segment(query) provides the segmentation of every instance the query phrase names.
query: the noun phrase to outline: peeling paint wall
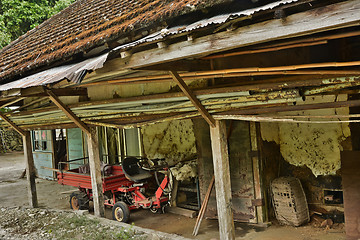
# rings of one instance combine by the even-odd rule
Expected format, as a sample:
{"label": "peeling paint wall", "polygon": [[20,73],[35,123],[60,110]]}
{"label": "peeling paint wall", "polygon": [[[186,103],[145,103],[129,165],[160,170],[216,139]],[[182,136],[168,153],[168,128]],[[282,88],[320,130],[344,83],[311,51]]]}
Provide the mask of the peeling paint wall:
{"label": "peeling paint wall", "polygon": [[[193,130],[193,125],[191,120],[182,120],[180,121],[172,121],[144,126],[141,128],[144,151],[145,155],[149,158],[165,158],[171,164],[176,163],[180,161],[194,159],[196,155],[195,138]],[[92,101],[116,98],[121,98],[139,96],[163,93],[178,91],[180,90],[175,82],[164,82],[162,83],[140,84],[118,85],[109,85],[89,87],[88,90],[88,96]],[[207,80],[197,80],[195,81],[187,81],[189,88],[199,88],[207,85]]]}
{"label": "peeling paint wall", "polygon": [[[273,141],[280,145],[280,150],[284,159],[291,164],[297,166],[306,166],[311,169],[312,173],[316,176],[321,175],[333,175],[341,168],[340,153],[343,149],[342,144],[350,135],[349,123],[323,124],[289,123],[261,123],[261,132],[263,140],[268,141]],[[349,114],[349,108],[340,108],[336,109],[309,110],[287,113],[282,113],[282,115],[308,115],[310,120],[320,120],[318,119],[311,119],[311,116],[324,115]],[[306,99],[305,103],[309,104],[327,101],[347,101],[347,95],[332,96],[326,95],[322,96],[310,97]]]}
{"label": "peeling paint wall", "polygon": [[193,124],[191,120],[182,120],[180,121],[175,121],[160,123],[142,127],[141,131],[142,133],[144,152],[148,158],[165,158],[168,163],[171,164],[184,160],[188,160],[194,158],[196,154],[195,139],[193,128]]}

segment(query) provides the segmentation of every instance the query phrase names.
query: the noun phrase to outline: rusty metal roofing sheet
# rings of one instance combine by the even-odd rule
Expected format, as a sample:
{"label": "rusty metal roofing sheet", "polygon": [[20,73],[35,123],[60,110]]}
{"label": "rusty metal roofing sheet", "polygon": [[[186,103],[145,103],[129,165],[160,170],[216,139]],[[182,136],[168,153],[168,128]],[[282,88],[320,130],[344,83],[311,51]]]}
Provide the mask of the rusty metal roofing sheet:
{"label": "rusty metal roofing sheet", "polygon": [[0,91],[9,90],[11,89],[22,88],[44,85],[57,82],[66,79],[70,81],[75,83],[79,83],[85,75],[87,71],[91,70],[95,70],[102,67],[107,58],[108,54],[107,53],[100,56],[93,58],[88,59],[79,63],[57,67],[37,73],[21,79],[6,84],[0,85]]}
{"label": "rusty metal roofing sheet", "polygon": [[168,29],[167,28],[133,42],[119,46],[113,50],[115,51],[130,48],[139,45],[139,44],[151,42],[160,40],[166,37],[166,36],[180,34],[178,33],[190,32],[194,30],[206,27],[211,25],[222,24],[230,20],[235,19],[239,17],[250,16],[254,14],[259,12],[268,10],[273,9],[280,6],[299,1],[300,0],[282,0],[273,2],[266,5],[250,9],[243,10],[238,12],[224,14],[215,16],[208,19],[203,19],[194,23],[187,25],[176,26]]}

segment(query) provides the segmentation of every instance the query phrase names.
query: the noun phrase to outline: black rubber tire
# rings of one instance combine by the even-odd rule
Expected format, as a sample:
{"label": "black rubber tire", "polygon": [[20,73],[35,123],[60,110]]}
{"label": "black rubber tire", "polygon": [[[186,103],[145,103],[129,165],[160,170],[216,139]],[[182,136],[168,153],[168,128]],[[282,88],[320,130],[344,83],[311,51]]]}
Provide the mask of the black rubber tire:
{"label": "black rubber tire", "polygon": [[125,222],[125,223],[129,221],[130,217],[130,210],[128,206],[125,202],[120,201],[115,203],[112,209],[112,216],[113,220],[115,220],[121,222]]}
{"label": "black rubber tire", "polygon": [[86,193],[80,191],[76,191],[76,192],[71,193],[69,202],[70,204],[70,208],[74,210],[88,210],[89,208],[89,199]]}
{"label": "black rubber tire", "polygon": [[159,208],[150,207],[150,211],[154,214],[159,213]]}

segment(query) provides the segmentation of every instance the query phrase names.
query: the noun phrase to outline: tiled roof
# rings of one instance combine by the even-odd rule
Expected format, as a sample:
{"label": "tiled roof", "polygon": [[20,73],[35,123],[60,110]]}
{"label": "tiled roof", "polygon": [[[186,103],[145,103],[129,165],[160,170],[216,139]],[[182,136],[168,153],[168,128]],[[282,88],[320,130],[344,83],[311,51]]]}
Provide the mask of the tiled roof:
{"label": "tiled roof", "polygon": [[81,52],[85,52],[108,41],[115,39],[130,32],[135,29],[140,29],[162,21],[168,19],[199,9],[211,6],[219,3],[231,1],[232,0],[78,0],[78,1],[32,30],[28,32],[1,50],[0,51],[0,82],[6,82],[17,78],[29,71],[52,64],[65,59],[69,59],[73,56]]}

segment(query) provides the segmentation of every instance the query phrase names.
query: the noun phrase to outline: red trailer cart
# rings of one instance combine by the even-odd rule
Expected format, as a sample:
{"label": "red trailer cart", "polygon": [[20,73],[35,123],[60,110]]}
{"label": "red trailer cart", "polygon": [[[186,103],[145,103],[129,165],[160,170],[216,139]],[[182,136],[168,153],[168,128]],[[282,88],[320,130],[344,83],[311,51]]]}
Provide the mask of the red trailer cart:
{"label": "red trailer cart", "polygon": [[[159,185],[154,195],[149,197],[145,196],[145,190],[147,186],[146,180],[154,176],[148,171],[143,169],[139,163],[139,159],[134,157],[124,158],[121,166],[117,165],[110,166],[111,169],[108,176],[102,176],[102,182],[104,197],[104,205],[112,207],[112,213],[113,219],[122,222],[127,222],[130,217],[130,210],[140,208],[149,209],[153,212],[159,211],[159,209],[163,210],[169,201],[166,190],[169,182],[169,178],[167,173]],[[75,210],[84,209],[89,209],[89,201],[92,201],[92,191],[91,178],[89,174],[80,173],[79,168],[68,171],[62,170],[57,172],[58,184],[73,186],[79,188],[79,191],[73,192],[70,196],[70,207]]]}

